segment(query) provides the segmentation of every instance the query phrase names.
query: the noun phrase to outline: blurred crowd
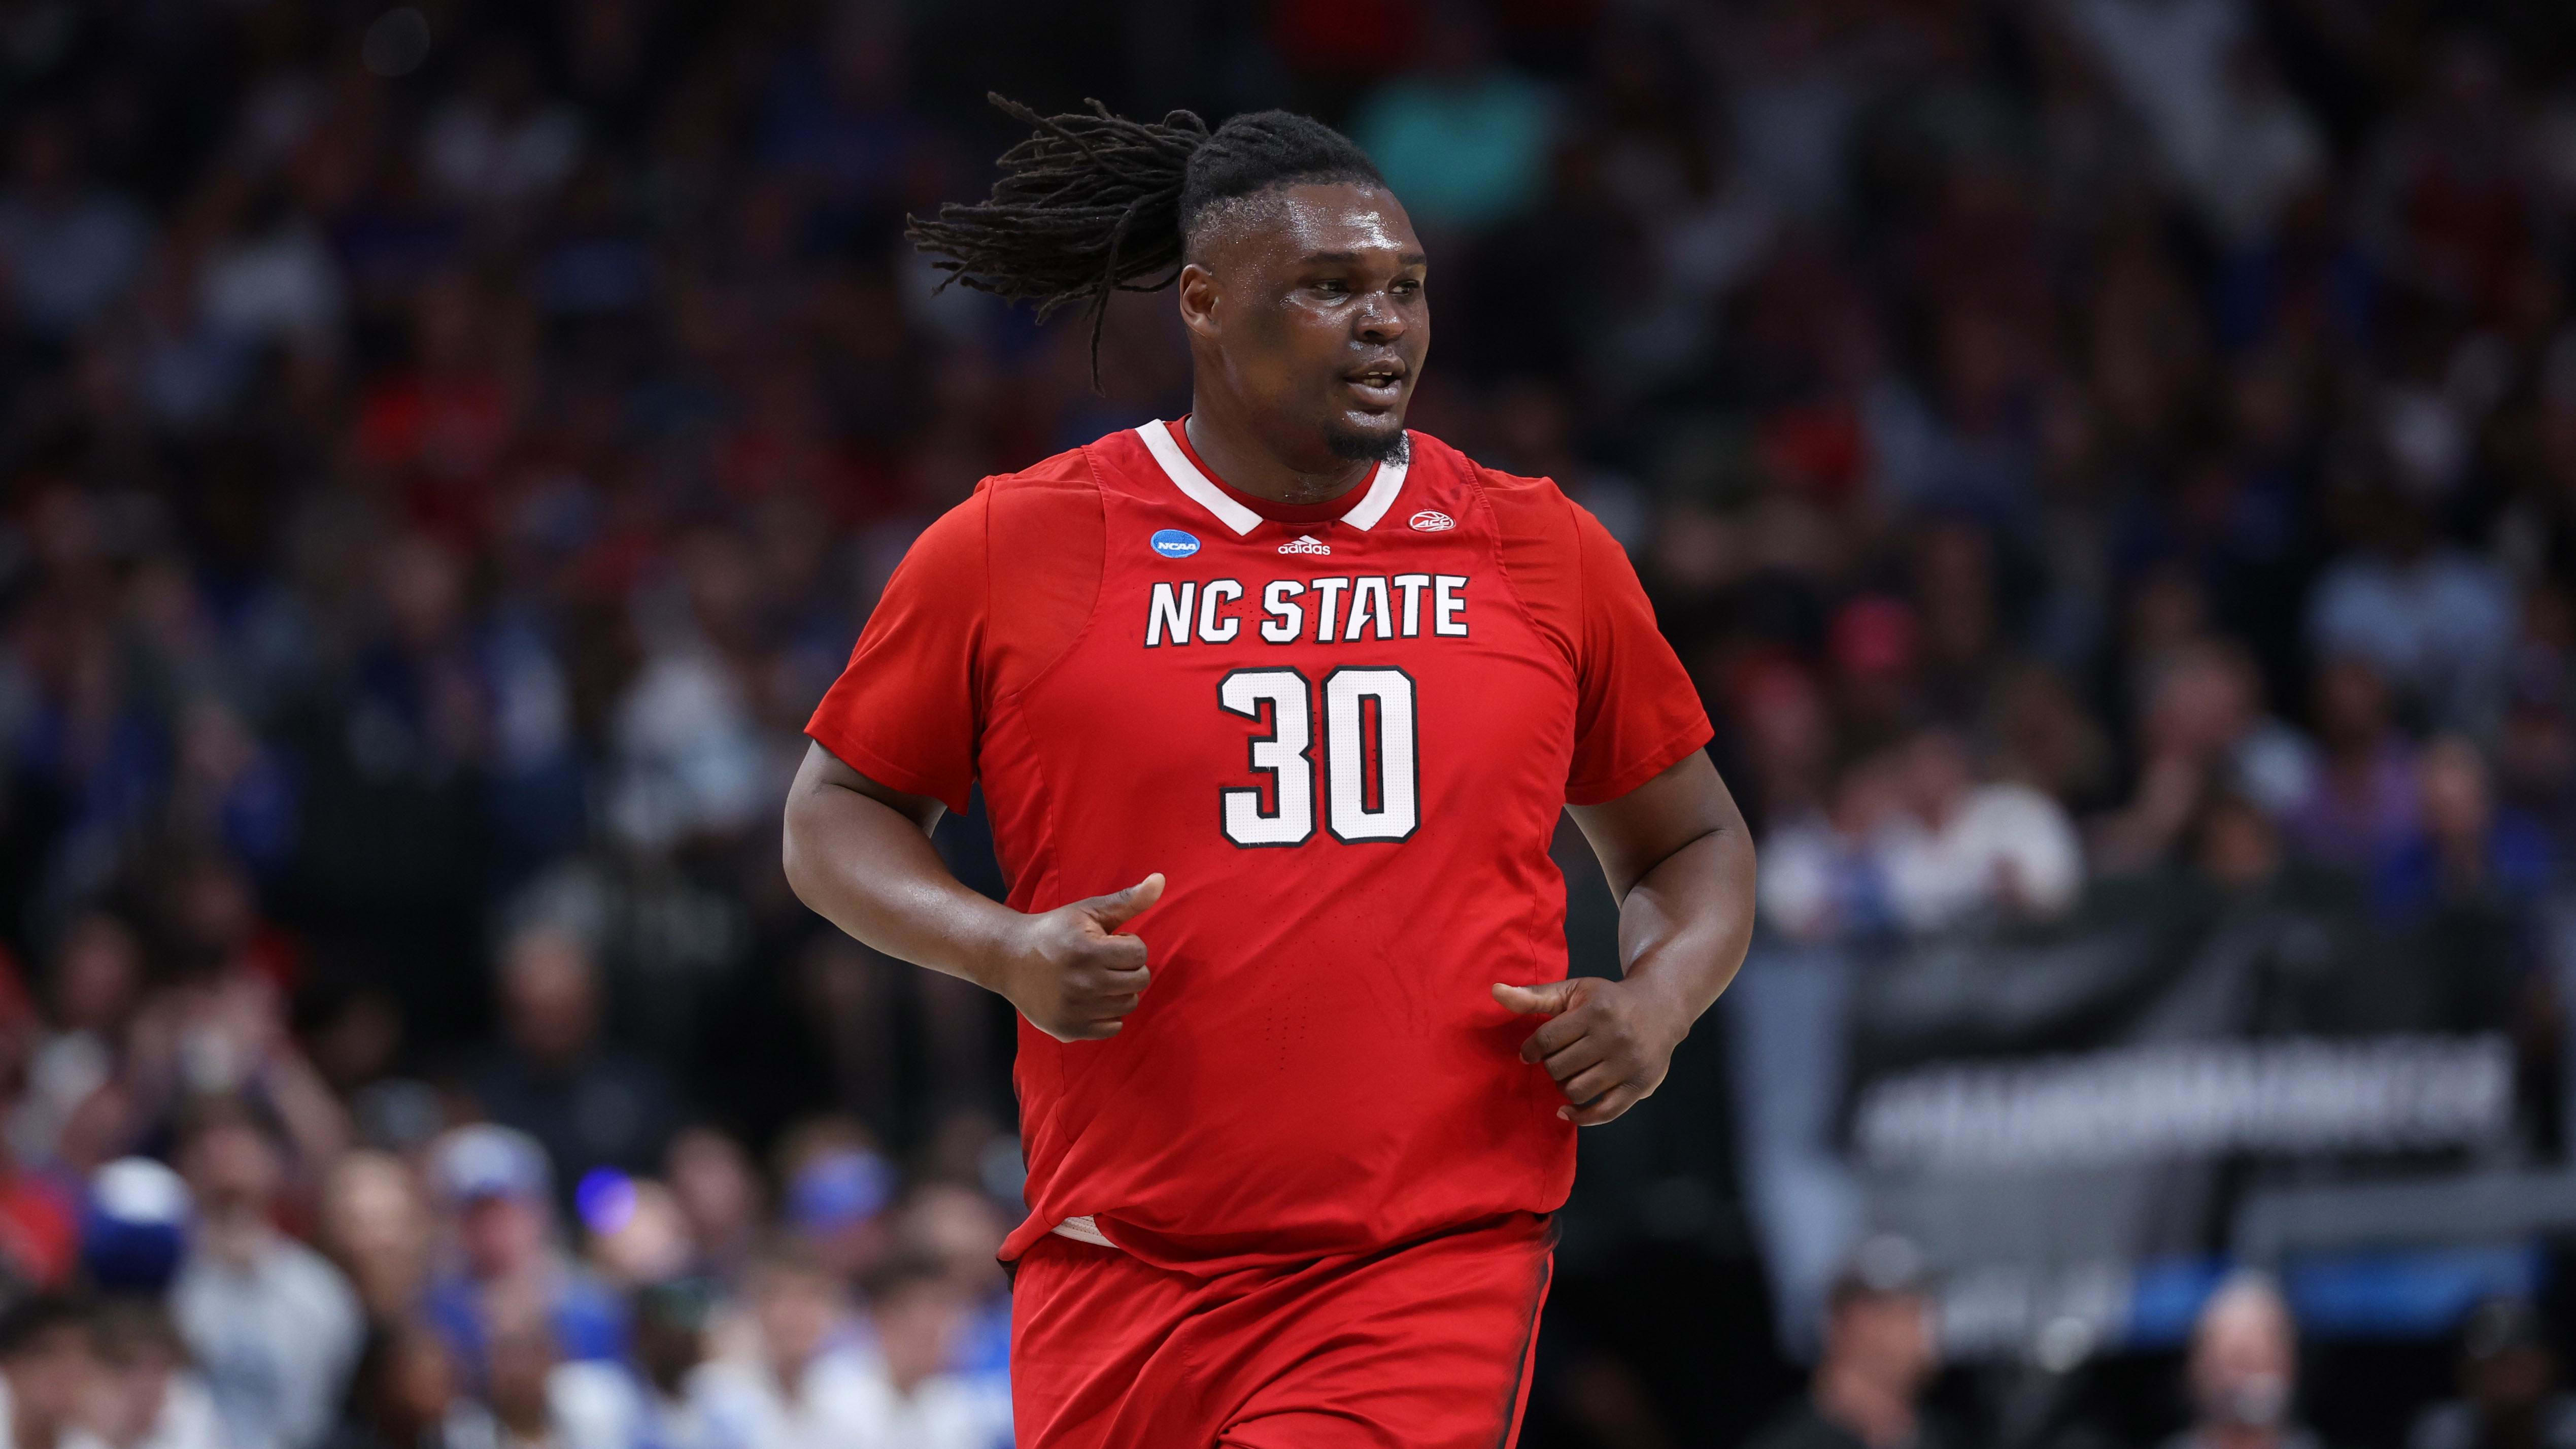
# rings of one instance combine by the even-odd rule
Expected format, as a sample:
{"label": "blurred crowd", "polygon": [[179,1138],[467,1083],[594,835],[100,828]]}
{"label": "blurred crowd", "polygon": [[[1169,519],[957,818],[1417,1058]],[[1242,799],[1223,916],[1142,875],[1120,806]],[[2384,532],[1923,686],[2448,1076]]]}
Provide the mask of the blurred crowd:
{"label": "blurred crowd", "polygon": [[[2104,1449],[2123,1440],[2093,1424],[1966,1424],[1927,1397],[1940,1362],[1932,1284],[1920,1252],[1902,1238],[1880,1235],[1855,1248],[1829,1291],[1820,1356],[1809,1390],[1750,1440],[1752,1449],[1951,1449],[1975,1443],[2046,1445],[2054,1449]],[[2250,1269],[2221,1280],[2200,1306],[2178,1371],[2182,1419],[2161,1449],[2318,1449],[2330,1442],[2311,1424],[2303,1397],[2299,1324],[2277,1280]],[[2552,1338],[2528,1300],[2501,1296],[2474,1305],[2460,1324],[2448,1390],[2393,1427],[2405,1449],[2563,1449],[2576,1444],[2576,1395],[2564,1387]]]}
{"label": "blurred crowd", "polygon": [[[1187,405],[1187,360],[1163,297],[1112,308],[1095,392],[1084,337],[933,285],[899,239],[903,214],[981,192],[1010,127],[980,103],[990,85],[1049,109],[1298,106],[1342,125],[1378,159],[1431,246],[1439,337],[1413,420],[1495,466],[1557,478],[1627,545],[1720,725],[1719,758],[1760,831],[1769,938],[1828,949],[2065,917],[2121,881],[2229,900],[2334,898],[2365,928],[2423,932],[2417,1026],[2512,1033],[2535,1081],[2561,1073],[2565,861],[2576,824],[2576,20],[2556,5],[2378,6],[2335,0],[1121,0],[1117,3],[595,0],[10,0],[0,8],[0,1268],[0,1436],[30,1445],[997,1445],[1007,1439],[997,1241],[1019,1209],[1006,1010],[823,930],[784,889],[775,820],[806,718],[910,537],[985,476]],[[997,885],[973,818],[942,831],[968,879]]]}
{"label": "blurred crowd", "polygon": [[[853,1124],[819,1121],[799,1133],[780,1166],[788,1196],[771,1219],[758,1170],[731,1138],[702,1127],[675,1136],[660,1179],[598,1170],[575,1184],[567,1206],[536,1138],[486,1121],[457,1127],[409,1152],[297,1141],[247,1099],[205,1096],[170,1127],[167,1163],[136,1155],[100,1167],[77,1202],[49,1196],[41,1174],[11,1184],[11,1250],[32,1275],[0,1313],[0,1442],[37,1449],[217,1449],[327,1445],[334,1449],[788,1449],[863,1446],[1008,1449],[1008,1292],[993,1257],[1005,1226],[994,1203],[971,1188],[927,1183],[897,1198],[892,1170]],[[318,1183],[296,1183],[292,1163],[328,1161]]]}

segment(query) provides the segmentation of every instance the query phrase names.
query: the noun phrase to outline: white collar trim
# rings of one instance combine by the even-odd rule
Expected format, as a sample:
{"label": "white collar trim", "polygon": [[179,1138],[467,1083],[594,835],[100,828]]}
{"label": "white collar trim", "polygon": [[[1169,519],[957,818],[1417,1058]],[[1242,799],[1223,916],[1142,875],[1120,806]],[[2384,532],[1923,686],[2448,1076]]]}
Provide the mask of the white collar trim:
{"label": "white collar trim", "polygon": [[[1135,431],[1172,483],[1240,537],[1247,534],[1264,521],[1261,515],[1228,495],[1200,471],[1175,440],[1167,423],[1157,420],[1138,427]],[[1366,532],[1386,515],[1400,493],[1409,469],[1409,455],[1382,463],[1357,503],[1339,521]]]}
{"label": "white collar trim", "polygon": [[1409,469],[1409,441],[1406,454],[1382,463],[1373,481],[1357,505],[1342,517],[1341,522],[1363,531],[1369,530],[1390,510],[1402,488]]}

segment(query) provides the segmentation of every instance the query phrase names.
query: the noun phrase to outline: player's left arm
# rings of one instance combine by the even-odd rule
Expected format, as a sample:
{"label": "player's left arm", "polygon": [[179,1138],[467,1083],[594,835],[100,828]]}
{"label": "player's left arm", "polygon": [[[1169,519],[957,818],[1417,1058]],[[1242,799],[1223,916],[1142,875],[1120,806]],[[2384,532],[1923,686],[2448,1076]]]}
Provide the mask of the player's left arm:
{"label": "player's left arm", "polygon": [[1739,970],[1751,939],[1755,894],[1755,853],[1742,814],[1705,751],[1696,750],[1633,791],[1603,803],[1569,808],[1596,853],[1620,908],[1619,942],[1623,973],[1619,980],[1585,977],[1527,986],[1496,984],[1493,996],[1512,1011],[1550,1016],[1525,1042],[1523,1060],[1544,1065],[1569,1100],[1559,1115],[1587,1127],[1614,1120],[1662,1084],[1675,1048]]}

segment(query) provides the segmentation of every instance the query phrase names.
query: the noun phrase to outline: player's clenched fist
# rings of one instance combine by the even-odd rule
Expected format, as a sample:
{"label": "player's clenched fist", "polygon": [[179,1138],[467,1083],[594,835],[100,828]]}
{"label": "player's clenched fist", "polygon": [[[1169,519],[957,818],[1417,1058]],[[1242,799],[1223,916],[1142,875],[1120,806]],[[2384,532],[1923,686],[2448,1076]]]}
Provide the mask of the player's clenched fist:
{"label": "player's clenched fist", "polygon": [[1136,936],[1118,933],[1118,928],[1153,905],[1163,892],[1165,879],[1158,871],[1132,887],[1023,917],[1004,941],[990,982],[1037,1028],[1059,1041],[1104,1039],[1116,1035],[1150,983],[1146,944]]}
{"label": "player's clenched fist", "polygon": [[1559,1109],[1558,1115],[1579,1125],[1596,1125],[1613,1120],[1658,1088],[1667,1073],[1672,1053],[1689,1030],[1689,1015],[1660,1004],[1651,993],[1633,984],[1600,978],[1582,977],[1525,987],[1496,983],[1491,990],[1496,1000],[1515,1013],[1551,1016],[1524,1041],[1522,1060],[1544,1065],[1572,1105]]}

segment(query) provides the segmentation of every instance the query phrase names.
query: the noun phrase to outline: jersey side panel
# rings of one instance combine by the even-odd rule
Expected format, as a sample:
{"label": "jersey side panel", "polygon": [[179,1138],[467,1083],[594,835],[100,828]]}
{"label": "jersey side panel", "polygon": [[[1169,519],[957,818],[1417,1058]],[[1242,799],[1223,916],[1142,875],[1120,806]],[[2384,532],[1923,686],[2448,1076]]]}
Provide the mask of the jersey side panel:
{"label": "jersey side panel", "polygon": [[1104,524],[1100,492],[1088,449],[1077,449],[988,486],[988,576],[991,581],[986,651],[986,730],[979,747],[979,766],[1000,863],[1013,900],[1042,893],[1052,861],[1053,831],[1040,749],[1028,734],[1017,707],[1020,694],[1061,660],[1091,624],[1100,597]]}
{"label": "jersey side panel", "polygon": [[[1014,908],[1028,911],[1067,899],[1057,888],[1059,836],[1044,744],[1031,730],[1020,698],[1062,660],[1092,624],[1101,592],[1104,521],[1098,476],[1088,448],[1074,450],[991,486],[988,571],[993,583],[988,632],[989,724],[979,745],[979,768],[997,856]],[[1058,1043],[1016,1018],[1021,1044],[1012,1067],[1024,1145],[1033,1154],[1051,1150],[1060,1072]]]}

